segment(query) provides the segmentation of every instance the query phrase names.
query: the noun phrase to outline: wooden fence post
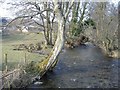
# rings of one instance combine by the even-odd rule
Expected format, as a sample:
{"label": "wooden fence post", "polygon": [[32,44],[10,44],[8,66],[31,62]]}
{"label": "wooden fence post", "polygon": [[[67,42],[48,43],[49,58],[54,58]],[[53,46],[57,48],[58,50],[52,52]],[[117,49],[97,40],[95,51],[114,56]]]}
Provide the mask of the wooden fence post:
{"label": "wooden fence post", "polygon": [[27,60],[26,59],[26,54],[25,52],[24,63],[25,65],[26,63]]}
{"label": "wooden fence post", "polygon": [[[18,78],[20,76],[20,72],[19,71],[17,72]],[[18,69],[20,69],[20,64],[18,64]]]}
{"label": "wooden fence post", "polygon": [[8,63],[7,58],[7,54],[4,54],[5,65],[5,69],[6,73],[8,70],[8,65],[7,67]]}

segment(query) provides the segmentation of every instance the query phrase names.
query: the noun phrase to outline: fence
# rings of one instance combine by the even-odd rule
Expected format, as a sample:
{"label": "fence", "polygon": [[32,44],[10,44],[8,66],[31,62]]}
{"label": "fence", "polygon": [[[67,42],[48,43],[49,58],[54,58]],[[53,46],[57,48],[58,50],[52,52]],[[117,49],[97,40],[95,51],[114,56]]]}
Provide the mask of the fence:
{"label": "fence", "polygon": [[[5,69],[3,71],[7,72],[8,70],[9,63],[8,62],[8,54],[4,54],[4,61]],[[24,62],[24,64],[29,63],[27,61],[27,57],[25,52],[24,59],[24,60],[22,64],[22,66]],[[19,66],[21,64],[18,62],[17,66]]]}
{"label": "fence", "polygon": [[10,88],[10,84],[16,79],[20,77],[19,76],[21,71],[21,69],[15,69],[15,70],[7,72],[8,73],[2,74],[2,77],[0,77],[0,82],[1,80],[2,84],[0,88],[1,89],[4,87]]}
{"label": "fence", "polygon": [[[25,52],[25,54],[21,54],[20,53],[20,59],[19,58],[18,60],[19,56],[17,58],[18,62],[17,65],[15,62],[15,68],[14,66],[14,62],[11,66],[11,60],[10,62],[11,58],[11,57],[13,54],[11,56],[11,53],[4,53],[3,57],[4,55],[3,59],[4,65],[3,63],[4,67],[3,65],[4,69],[1,71],[2,75],[0,77],[0,84],[2,81],[2,85],[0,85],[0,89],[4,87],[8,87],[6,88],[10,87],[11,83],[16,79],[19,78],[19,74],[20,76],[22,72],[22,74],[26,72],[25,71],[23,67],[24,66],[25,66],[29,63],[34,60],[34,61],[39,60],[39,62],[41,58],[41,60],[46,56],[42,55],[44,56],[40,56],[40,54],[37,55],[36,53],[32,53],[32,54],[28,52]],[[14,55],[19,55],[18,53]],[[13,55],[12,60],[14,57]],[[16,60],[15,58],[13,61]],[[21,62],[22,59],[22,64]]]}
{"label": "fence", "polygon": [[25,52],[24,60],[24,64],[20,66],[18,62],[18,66],[10,71],[9,69],[8,71],[8,57],[7,56],[9,55],[5,54],[4,53],[4,57],[5,69],[2,71],[0,71],[0,76],[1,74],[0,79],[0,89],[4,88],[2,87],[6,88],[10,88],[11,83],[16,79],[18,78],[19,79],[20,74],[24,71],[22,67],[24,65],[29,62],[27,62],[26,54]]}

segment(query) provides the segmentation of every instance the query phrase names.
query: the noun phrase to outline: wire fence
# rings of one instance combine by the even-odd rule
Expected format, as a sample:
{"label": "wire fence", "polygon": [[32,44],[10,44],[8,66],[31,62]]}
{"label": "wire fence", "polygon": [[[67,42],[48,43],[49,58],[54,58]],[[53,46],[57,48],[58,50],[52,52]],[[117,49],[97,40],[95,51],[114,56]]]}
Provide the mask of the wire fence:
{"label": "wire fence", "polygon": [[8,54],[4,54],[4,61],[5,69],[2,70],[4,71],[0,71],[0,89],[5,88],[10,88],[10,86],[15,79],[19,79],[20,74],[24,72],[25,70],[24,71],[23,66],[25,66],[28,62],[27,61],[26,54],[25,52],[24,59],[24,63],[21,65],[19,62],[16,67],[11,69],[11,70],[7,67],[9,67],[8,58]]}
{"label": "wire fence", "polygon": [[5,88],[10,88],[10,86],[13,82],[15,79],[19,79],[20,75],[24,75],[22,74],[26,73],[24,67],[28,66],[26,65],[28,64],[32,61],[38,62],[36,61],[40,60],[39,61],[45,58],[46,54],[32,53],[32,54],[28,52],[21,52],[20,54],[18,53],[3,53],[2,69],[0,75],[1,75],[0,78],[0,82],[1,86],[0,84],[0,89]]}

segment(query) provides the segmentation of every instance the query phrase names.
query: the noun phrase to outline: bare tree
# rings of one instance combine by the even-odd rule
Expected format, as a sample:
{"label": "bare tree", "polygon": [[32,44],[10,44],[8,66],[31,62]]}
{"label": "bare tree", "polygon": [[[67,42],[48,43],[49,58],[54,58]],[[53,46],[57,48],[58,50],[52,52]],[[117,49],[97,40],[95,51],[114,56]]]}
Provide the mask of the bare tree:
{"label": "bare tree", "polygon": [[[10,24],[16,20],[19,19],[21,20],[21,24],[25,24],[24,23],[25,20],[27,19],[27,22],[25,22],[26,23],[32,23],[30,24],[36,23],[41,29],[42,27],[42,29],[44,33],[44,35],[46,42],[47,45],[53,45],[53,40],[52,42],[53,36],[52,38],[53,29],[53,25],[55,17],[55,14],[53,10],[53,3],[47,2],[36,2],[38,1],[34,2],[36,1],[27,2],[21,1],[23,2],[18,2],[16,3],[14,2],[12,7],[16,8],[14,7],[20,8],[16,13],[17,17],[10,22],[9,24]],[[12,4],[11,2],[10,4]]]}
{"label": "bare tree", "polygon": [[[57,57],[58,57],[63,47],[65,38],[65,24],[68,17],[68,15],[73,4],[73,2],[74,0],[71,2],[69,2],[69,6],[67,10],[66,11],[65,13],[64,10],[62,6],[62,2],[58,2],[54,0],[53,2],[55,6],[54,5],[54,10],[56,14],[56,17],[58,25],[58,29],[57,38],[54,46],[49,56],[46,61],[43,61],[46,63],[43,63],[42,75],[45,75],[43,74],[47,72],[46,71],[50,70],[52,68],[56,65],[57,61]],[[41,66],[41,62],[40,65],[38,66]]]}
{"label": "bare tree", "polygon": [[[113,54],[115,54],[114,51],[115,50],[118,48],[118,41],[117,34],[118,30],[117,29],[118,25],[117,14],[117,8],[113,5],[115,4],[111,4],[108,2],[99,2],[95,3],[91,3],[94,8],[92,9],[91,9],[90,13],[90,17],[95,21],[96,25],[96,29],[92,30],[94,29],[89,30],[92,33],[91,36],[89,36],[95,44],[101,47],[105,52],[106,53],[111,56],[114,56]],[[116,58],[118,56],[116,55],[115,55]],[[88,33],[88,30],[87,31],[86,33]]]}

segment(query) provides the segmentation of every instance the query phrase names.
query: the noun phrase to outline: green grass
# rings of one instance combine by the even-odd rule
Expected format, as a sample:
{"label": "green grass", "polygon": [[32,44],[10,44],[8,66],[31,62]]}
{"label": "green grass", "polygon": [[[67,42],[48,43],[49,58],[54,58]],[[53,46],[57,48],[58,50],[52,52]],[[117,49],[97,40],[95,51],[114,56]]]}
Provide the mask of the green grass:
{"label": "green grass", "polygon": [[23,33],[19,34],[14,34],[6,36],[4,36],[2,37],[3,41],[2,40],[3,44],[16,44],[29,43],[33,43],[41,41],[44,39],[42,34],[40,33],[41,34],[31,33]]}
{"label": "green grass", "polygon": [[6,36],[3,36],[2,39],[2,65],[0,62],[0,70],[2,66],[2,69],[4,69],[4,65],[5,61],[4,58],[4,54],[7,54],[8,62],[8,68],[11,69],[17,66],[19,64],[17,63],[23,64],[24,62],[25,56],[25,52],[26,54],[26,58],[28,62],[33,61],[39,61],[45,57],[44,55],[41,55],[37,53],[30,53],[26,51],[22,51],[12,50],[14,49],[14,45],[23,44],[29,44],[33,43],[34,44],[36,43],[44,40],[43,36],[40,32],[39,34],[33,33],[23,33],[19,34],[14,34]]}

